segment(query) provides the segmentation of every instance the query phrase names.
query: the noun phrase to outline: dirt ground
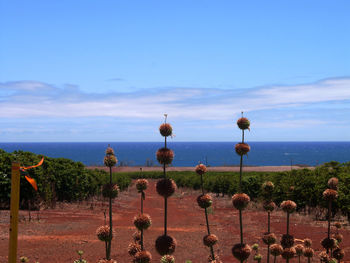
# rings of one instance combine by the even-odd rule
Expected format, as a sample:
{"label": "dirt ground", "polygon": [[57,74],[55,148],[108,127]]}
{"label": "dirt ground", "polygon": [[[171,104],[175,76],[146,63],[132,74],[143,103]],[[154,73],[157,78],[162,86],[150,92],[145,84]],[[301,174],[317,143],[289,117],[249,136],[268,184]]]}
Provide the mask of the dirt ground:
{"label": "dirt ground", "polygon": [[[18,256],[26,256],[30,259],[30,263],[38,261],[42,263],[71,263],[78,258],[76,251],[83,250],[85,259],[92,263],[103,257],[105,252],[104,243],[98,240],[95,233],[97,227],[104,224],[104,212],[106,208],[107,202],[95,201],[93,210],[90,203],[74,204],[58,204],[56,208],[40,211],[40,221],[37,220],[38,212],[33,212],[34,221],[28,222],[28,211],[20,211]],[[210,250],[203,245],[202,239],[206,232],[204,211],[197,206],[196,199],[200,192],[184,189],[179,189],[169,200],[168,233],[177,239],[177,246],[174,254],[176,262],[184,263],[187,259],[195,263],[206,263]],[[140,204],[140,197],[133,184],[128,191],[124,191],[115,201],[113,207],[113,220],[115,235],[112,245],[112,257],[120,263],[132,262],[127,252],[128,245],[132,240],[132,235],[135,231],[132,221],[133,217],[138,213]],[[239,226],[238,211],[234,210],[228,197],[217,197],[213,195],[213,206],[209,216],[212,233],[217,235],[219,239],[218,245],[215,246],[215,251],[220,257],[223,262],[236,262],[231,253],[231,249],[234,244],[239,242]],[[163,206],[164,201],[155,191],[155,180],[150,180],[150,184],[147,190],[144,212],[150,214],[153,224],[145,233],[145,248],[150,251],[153,257],[152,262],[159,262],[160,257],[155,250],[154,243],[156,239],[163,231]],[[310,217],[292,213],[290,230],[297,239],[311,238],[317,254],[321,251],[320,240],[326,236],[327,226],[326,222],[313,221]],[[260,244],[260,252],[264,257],[262,262],[266,262],[266,248],[261,239],[262,233],[266,231],[267,214],[255,207],[251,207],[243,212],[244,228],[244,238],[250,245],[256,243]],[[9,211],[0,211],[0,263],[6,263],[8,250]],[[271,229],[279,239],[285,231],[286,225],[286,216],[282,211],[277,211],[272,214],[271,221]],[[341,246],[346,250],[346,262],[350,262],[350,228],[347,224],[341,231],[345,239]],[[247,262],[253,262],[252,255]],[[280,257],[277,262],[285,262]],[[316,258],[312,262],[319,262]],[[290,262],[299,262],[295,259]],[[304,258],[301,262],[307,262]]]}

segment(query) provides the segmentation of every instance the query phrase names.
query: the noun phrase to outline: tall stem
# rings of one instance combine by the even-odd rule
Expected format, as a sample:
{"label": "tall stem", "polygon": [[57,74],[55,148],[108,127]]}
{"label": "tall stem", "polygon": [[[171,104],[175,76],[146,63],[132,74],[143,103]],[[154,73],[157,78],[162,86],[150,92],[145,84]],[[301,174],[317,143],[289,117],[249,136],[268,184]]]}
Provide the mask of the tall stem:
{"label": "tall stem", "polygon": [[[110,260],[111,247],[112,239],[112,197],[109,197],[109,227],[110,225],[109,239],[107,249],[107,254],[106,256],[107,260]],[[110,187],[112,187],[112,168],[110,165]]]}
{"label": "tall stem", "polygon": [[[167,235],[167,197],[164,197],[164,235]],[[166,166],[167,165],[163,164],[163,171],[164,179],[166,179]],[[165,148],[167,148],[167,137],[165,137]]]}
{"label": "tall stem", "polygon": [[291,213],[287,212],[287,236],[289,233],[289,220],[290,214]]}
{"label": "tall stem", "polygon": [[[332,201],[328,201],[328,230],[327,234],[328,236],[328,240],[330,237],[330,229],[331,217],[331,213]],[[328,254],[329,250],[327,247],[327,252]]]}
{"label": "tall stem", "polygon": [[[141,191],[141,214],[143,214],[143,199],[144,193],[145,192]],[[141,229],[141,248],[142,252],[144,250],[143,237],[143,229]]]}
{"label": "tall stem", "polygon": [[[267,263],[269,263],[270,259],[270,244],[268,244],[267,255]],[[268,210],[268,232],[270,235],[270,213]]]}
{"label": "tall stem", "polygon": [[242,246],[243,243],[243,228],[242,215],[242,211],[240,208],[239,213],[240,229],[240,240]]}

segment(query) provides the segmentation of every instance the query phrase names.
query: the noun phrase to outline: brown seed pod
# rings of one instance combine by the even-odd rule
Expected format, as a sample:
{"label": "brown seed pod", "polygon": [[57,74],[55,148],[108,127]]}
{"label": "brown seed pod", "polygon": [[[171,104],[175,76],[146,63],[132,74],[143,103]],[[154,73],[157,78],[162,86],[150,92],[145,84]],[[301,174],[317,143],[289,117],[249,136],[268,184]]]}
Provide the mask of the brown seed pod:
{"label": "brown seed pod", "polygon": [[293,248],[295,247],[287,247],[289,248],[284,248],[282,253],[282,257],[285,259],[290,259],[294,257],[296,253],[295,249]]}
{"label": "brown seed pod", "polygon": [[250,201],[250,197],[247,194],[243,193],[237,193],[232,196],[232,203],[234,207],[238,210],[244,210],[248,205]]}
{"label": "brown seed pod", "polygon": [[151,262],[152,258],[152,256],[150,252],[144,250],[144,251],[137,252],[134,257],[133,262],[136,263],[147,263]]}
{"label": "brown seed pod", "polygon": [[341,227],[341,223],[339,222],[335,222],[334,225],[337,229],[340,229]]}
{"label": "brown seed pod", "polygon": [[324,200],[330,201],[334,201],[338,196],[338,194],[336,190],[331,189],[327,189],[323,192],[323,196]]}
{"label": "brown seed pod", "polygon": [[167,137],[172,135],[172,130],[173,132],[172,126],[168,123],[164,123],[160,125],[159,130],[160,134],[164,137]]}
{"label": "brown seed pod", "polygon": [[246,244],[242,244],[238,243],[239,244],[235,244],[232,248],[232,253],[235,258],[241,261],[247,260],[251,253],[251,249],[250,246]]}
{"label": "brown seed pod", "polygon": [[208,258],[208,262],[211,263],[222,263],[222,262],[219,257],[220,256],[214,255],[214,259],[211,254],[210,256],[209,254]]}
{"label": "brown seed pod", "polygon": [[114,152],[113,148],[109,147],[107,147],[106,152],[105,150],[106,155],[115,155]]}
{"label": "brown seed pod", "polygon": [[197,197],[197,202],[199,206],[200,207],[204,209],[205,208],[207,208],[211,206],[212,204],[212,197],[208,194],[202,194]]}
{"label": "brown seed pod", "polygon": [[278,256],[280,256],[282,254],[283,250],[282,246],[278,244],[274,244],[270,246],[270,254],[277,257]]}
{"label": "brown seed pod", "polygon": [[304,246],[307,247],[311,247],[312,245],[312,240],[307,238],[303,240]]}
{"label": "brown seed pod", "polygon": [[337,240],[338,244],[342,242],[343,238],[343,235],[339,233],[335,233],[337,234],[333,234],[332,237]]}
{"label": "brown seed pod", "polygon": [[275,207],[276,209],[276,204],[272,201],[268,201],[263,204],[263,209],[264,207],[265,211],[270,212],[274,211]]}
{"label": "brown seed pod", "polygon": [[110,235],[110,227],[108,225],[104,225],[99,227],[98,227],[96,231],[96,234],[99,240],[104,241],[110,241],[112,239],[113,235],[113,232],[111,237]]}
{"label": "brown seed pod", "polygon": [[344,258],[345,254],[344,250],[339,248],[336,248],[333,252],[333,257],[339,261]]}
{"label": "brown seed pod", "polygon": [[332,238],[329,238],[328,237],[324,238],[321,242],[321,246],[322,244],[323,248],[328,249],[333,249],[337,247],[337,243],[336,239]]}
{"label": "brown seed pod", "polygon": [[204,245],[210,247],[215,245],[218,241],[218,239],[216,235],[212,234],[208,235],[207,235],[203,237],[203,241]]}
{"label": "brown seed pod", "polygon": [[263,183],[262,188],[263,191],[270,194],[273,192],[274,188],[274,184],[270,181],[267,181]]}
{"label": "brown seed pod", "polygon": [[118,161],[116,157],[114,156],[116,155],[106,155],[104,158],[104,165],[108,167],[114,167],[112,166],[116,165],[117,161]]}
{"label": "brown seed pod", "polygon": [[337,190],[339,181],[338,178],[334,177],[330,178],[328,181],[328,185],[330,189]]}
{"label": "brown seed pod", "polygon": [[116,198],[118,196],[119,192],[119,188],[117,184],[113,184],[107,183],[108,184],[104,184],[102,188],[102,193],[103,197],[108,198]]}
{"label": "brown seed pod", "polygon": [[146,190],[148,186],[148,181],[145,179],[138,179],[136,182],[136,187],[139,192]]}
{"label": "brown seed pod", "polygon": [[138,231],[137,231],[133,233],[133,238],[134,242],[139,244],[141,240],[141,233]]}
{"label": "brown seed pod", "polygon": [[237,123],[238,127],[243,130],[248,129],[249,129],[250,125],[250,122],[247,118],[243,117],[239,119],[238,118]]}
{"label": "brown seed pod", "polygon": [[135,256],[136,253],[141,251],[141,246],[139,244],[132,242],[134,243],[130,243],[128,246],[128,252],[130,256]]}
{"label": "brown seed pod", "polygon": [[323,251],[319,253],[320,261],[321,262],[328,263],[331,258],[329,256],[326,251]]}
{"label": "brown seed pod", "polygon": [[162,235],[157,238],[155,245],[157,252],[161,255],[165,255],[174,253],[177,243],[175,239],[173,237],[166,235]]}
{"label": "brown seed pod", "polygon": [[285,248],[289,248],[293,246],[294,244],[294,238],[293,236],[288,234],[284,234],[283,236],[282,234],[281,243],[282,247]]}
{"label": "brown seed pod", "polygon": [[277,238],[275,234],[273,233],[264,233],[263,237],[262,238],[263,242],[267,245],[271,245],[275,243],[276,243]]}
{"label": "brown seed pod", "polygon": [[280,206],[284,212],[291,213],[292,213],[296,210],[297,206],[296,203],[290,200],[286,200],[288,201],[283,201],[280,205]]}
{"label": "brown seed pod", "polygon": [[314,250],[310,247],[306,247],[304,250],[304,256],[308,258],[309,258],[313,257],[314,253]]}
{"label": "brown seed pod", "polygon": [[151,219],[149,215],[147,214],[141,214],[139,215],[134,217],[133,224],[134,222],[135,227],[139,230],[144,230],[148,229],[151,225]]}
{"label": "brown seed pod", "polygon": [[162,164],[168,165],[171,164],[174,158],[174,153],[171,149],[165,148],[164,147],[157,150],[156,157],[159,163]]}
{"label": "brown seed pod", "polygon": [[207,168],[204,164],[200,164],[195,167],[195,172],[200,175],[202,175],[207,172]]}
{"label": "brown seed pod", "polygon": [[297,255],[299,256],[303,255],[304,251],[304,246],[300,244],[298,244],[294,246],[294,248],[296,252]]}
{"label": "brown seed pod", "polygon": [[246,155],[250,150],[250,146],[248,144],[244,143],[239,143],[235,145],[235,150],[238,155],[243,156],[241,155]]}
{"label": "brown seed pod", "polygon": [[169,255],[165,255],[161,258],[160,262],[163,263],[175,263],[175,259],[174,256]]}
{"label": "brown seed pod", "polygon": [[176,191],[177,187],[175,182],[171,179],[161,179],[157,182],[156,186],[156,190],[158,194],[166,198],[171,196]]}

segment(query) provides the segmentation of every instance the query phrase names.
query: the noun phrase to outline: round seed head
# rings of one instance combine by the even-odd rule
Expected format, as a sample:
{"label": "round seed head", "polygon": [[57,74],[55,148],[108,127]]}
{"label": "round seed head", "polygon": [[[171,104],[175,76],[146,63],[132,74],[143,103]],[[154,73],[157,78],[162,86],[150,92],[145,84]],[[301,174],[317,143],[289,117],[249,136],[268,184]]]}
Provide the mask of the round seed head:
{"label": "round seed head", "polygon": [[239,143],[235,145],[235,150],[238,155],[243,156],[241,155],[246,155],[250,150],[250,146],[248,144],[244,143]]}
{"label": "round seed head", "polygon": [[328,263],[330,259],[330,258],[326,251],[322,251],[321,253],[320,251],[319,258],[320,256],[320,261],[324,263]]}
{"label": "round seed head", "polygon": [[276,241],[277,239],[275,234],[273,233],[264,233],[263,238],[262,237],[263,242],[267,245],[272,245],[272,244],[276,243]]}
{"label": "round seed head", "polygon": [[336,233],[335,235],[334,233],[332,237],[337,240],[337,242],[338,244],[342,242],[343,238],[343,235],[339,233]]}
{"label": "round seed head", "polygon": [[106,155],[115,155],[113,148],[109,147],[107,147],[106,152],[105,150]]}
{"label": "round seed head", "polygon": [[208,235],[207,235],[203,237],[203,241],[204,245],[210,247],[214,245],[218,242],[218,239],[216,235],[212,234]]}
{"label": "round seed head", "polygon": [[149,215],[147,214],[141,214],[139,215],[134,217],[133,224],[134,222],[135,227],[139,230],[144,230],[148,229],[151,225],[151,219]]}
{"label": "round seed head", "polygon": [[251,246],[251,247],[253,251],[258,251],[259,247],[260,246],[256,243]]}
{"label": "round seed head", "polygon": [[244,210],[248,205],[250,201],[250,197],[247,194],[243,193],[236,193],[238,194],[234,194],[232,198],[232,203],[234,207],[238,210]]}
{"label": "round seed head", "polygon": [[138,179],[136,182],[136,187],[139,192],[146,190],[148,186],[148,181],[145,179]]}
{"label": "round seed head", "polygon": [[162,179],[158,181],[156,185],[156,190],[158,194],[166,198],[171,196],[176,191],[177,187],[175,182],[171,179]]}
{"label": "round seed head", "polygon": [[287,247],[289,248],[284,248],[282,253],[282,257],[285,259],[290,259],[294,257],[296,253],[295,249],[293,248],[295,247]]}
{"label": "round seed head", "polygon": [[238,118],[237,123],[238,127],[243,130],[248,129],[249,129],[250,125],[250,122],[247,118],[243,117],[239,119]]}
{"label": "round seed head", "polygon": [[102,189],[102,193],[103,197],[108,198],[112,198],[112,199],[117,197],[119,193],[119,188],[117,184],[113,184],[107,183],[108,184],[103,185]]}
{"label": "round seed head", "polygon": [[132,242],[134,243],[130,243],[128,247],[128,252],[130,256],[135,256],[137,252],[140,252],[141,250],[141,246],[139,244]]}
{"label": "round seed head", "polygon": [[135,243],[140,243],[141,239],[141,233],[138,231],[137,231],[133,233],[133,239]]}
{"label": "round seed head", "polygon": [[253,259],[256,261],[261,261],[262,257],[262,255],[260,254],[256,254]]}
{"label": "round seed head", "polygon": [[272,193],[274,189],[274,185],[271,181],[267,181],[263,183],[262,187],[263,191],[265,191],[267,193],[272,194]]}
{"label": "round seed head", "polygon": [[173,253],[174,253],[177,243],[175,239],[173,237],[166,235],[162,235],[157,238],[155,245],[157,252],[161,255],[169,255]]}
{"label": "round seed head", "polygon": [[247,260],[251,253],[251,249],[250,246],[246,244],[242,244],[238,243],[239,244],[235,244],[232,248],[232,253],[235,258],[241,261]]}
{"label": "round seed head", "polygon": [[334,226],[338,229],[342,228],[341,227],[341,223],[339,222],[335,222]]}
{"label": "round seed head", "polygon": [[173,256],[169,255],[165,255],[161,258],[160,262],[161,260],[161,263],[175,263],[175,258]]}
{"label": "round seed head", "polygon": [[222,263],[222,262],[219,257],[220,256],[214,255],[214,259],[211,254],[210,256],[209,254],[208,258],[208,262],[211,263]]}
{"label": "round seed head", "polygon": [[338,192],[336,190],[330,189],[326,189],[323,193],[323,198],[328,201],[334,201],[338,196]]}
{"label": "round seed head", "polygon": [[204,209],[205,208],[207,208],[211,206],[212,204],[212,197],[208,194],[202,194],[197,197],[197,202],[199,206],[200,207]]}
{"label": "round seed head", "polygon": [[200,175],[202,175],[207,172],[207,168],[204,164],[200,164],[195,167],[195,172]]}
{"label": "round seed head", "polygon": [[330,178],[328,181],[328,185],[330,189],[337,190],[339,181],[338,178],[334,177]]}
{"label": "round seed head", "polygon": [[282,234],[281,243],[282,247],[285,248],[289,248],[293,246],[294,244],[294,238],[293,236],[288,234],[284,234],[283,236]]}
{"label": "round seed head", "polygon": [[333,252],[333,257],[338,260],[340,261],[340,260],[344,258],[345,254],[344,250],[339,248],[336,248]]}
{"label": "round seed head", "polygon": [[151,262],[152,258],[152,256],[150,252],[144,250],[144,251],[137,252],[134,257],[133,262],[136,263],[147,263]]}
{"label": "round seed head", "polygon": [[263,204],[263,209],[264,207],[265,211],[270,212],[274,211],[275,207],[276,209],[276,204],[272,201],[268,201]]}
{"label": "round seed head", "polygon": [[337,243],[336,239],[332,238],[325,237],[327,238],[324,238],[321,242],[322,247],[326,249],[333,249],[337,247]]}
{"label": "round seed head", "polygon": [[96,234],[99,240],[104,241],[110,241],[112,239],[113,235],[113,232],[111,237],[110,235],[110,227],[108,225],[104,225],[99,227],[98,227],[96,231]]}
{"label": "round seed head", "polygon": [[327,262],[330,263],[338,263],[338,260],[334,258],[329,258],[331,259]]}
{"label": "round seed head", "polygon": [[274,244],[270,246],[270,251],[271,255],[276,256],[276,257],[281,255],[283,251],[283,249],[281,245],[277,244]]}
{"label": "round seed head", "polygon": [[21,256],[20,258],[20,262],[29,262],[29,259],[26,257],[25,256]]}
{"label": "round seed head", "polygon": [[300,244],[296,245],[295,244],[294,248],[296,252],[297,255],[299,256],[303,255],[304,251],[304,246]]}
{"label": "round seed head", "polygon": [[172,130],[173,132],[172,126],[168,123],[164,123],[160,125],[159,130],[160,134],[164,137],[167,137],[172,135]]}
{"label": "round seed head", "polygon": [[167,148],[161,148],[157,150],[156,157],[158,161],[160,164],[164,164],[168,165],[171,164],[174,158],[174,152],[171,150]]}
{"label": "round seed head", "polygon": [[308,238],[306,238],[306,240],[305,238],[303,242],[305,247],[311,247],[312,245],[312,240]]}
{"label": "round seed head", "polygon": [[108,167],[114,167],[112,166],[116,165],[117,161],[117,157],[116,159],[115,155],[106,155],[104,158],[104,165]]}
{"label": "round seed head", "polygon": [[280,205],[280,206],[283,210],[283,211],[288,213],[292,213],[296,210],[297,206],[296,203],[290,200],[286,200],[288,201],[283,201]]}
{"label": "round seed head", "polygon": [[308,258],[309,258],[313,257],[314,253],[314,250],[310,247],[306,247],[304,250],[304,256]]}

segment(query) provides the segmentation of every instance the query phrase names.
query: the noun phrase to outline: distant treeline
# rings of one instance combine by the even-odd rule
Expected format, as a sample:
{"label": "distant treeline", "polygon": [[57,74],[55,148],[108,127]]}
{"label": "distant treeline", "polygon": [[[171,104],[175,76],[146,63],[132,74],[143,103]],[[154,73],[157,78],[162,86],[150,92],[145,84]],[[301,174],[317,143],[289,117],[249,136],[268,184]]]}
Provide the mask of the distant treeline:
{"label": "distant treeline", "polygon": [[[57,201],[65,201],[70,202],[74,201],[85,200],[100,193],[102,185],[108,182],[108,173],[101,170],[92,170],[86,169],[82,163],[63,158],[53,158],[45,157],[43,165],[33,169],[27,170],[29,175],[36,180],[38,187],[37,193],[26,180],[23,173],[21,173],[20,192],[20,202],[21,208],[26,208],[29,204],[33,208],[39,204],[47,206],[50,206]],[[18,161],[21,166],[30,166],[38,163],[43,156],[35,154],[30,152],[16,151],[12,153],[8,153],[0,149],[0,208],[9,208],[11,183],[11,162]],[[128,187],[131,181],[129,177],[122,176],[114,174],[114,180],[122,190]]]}

